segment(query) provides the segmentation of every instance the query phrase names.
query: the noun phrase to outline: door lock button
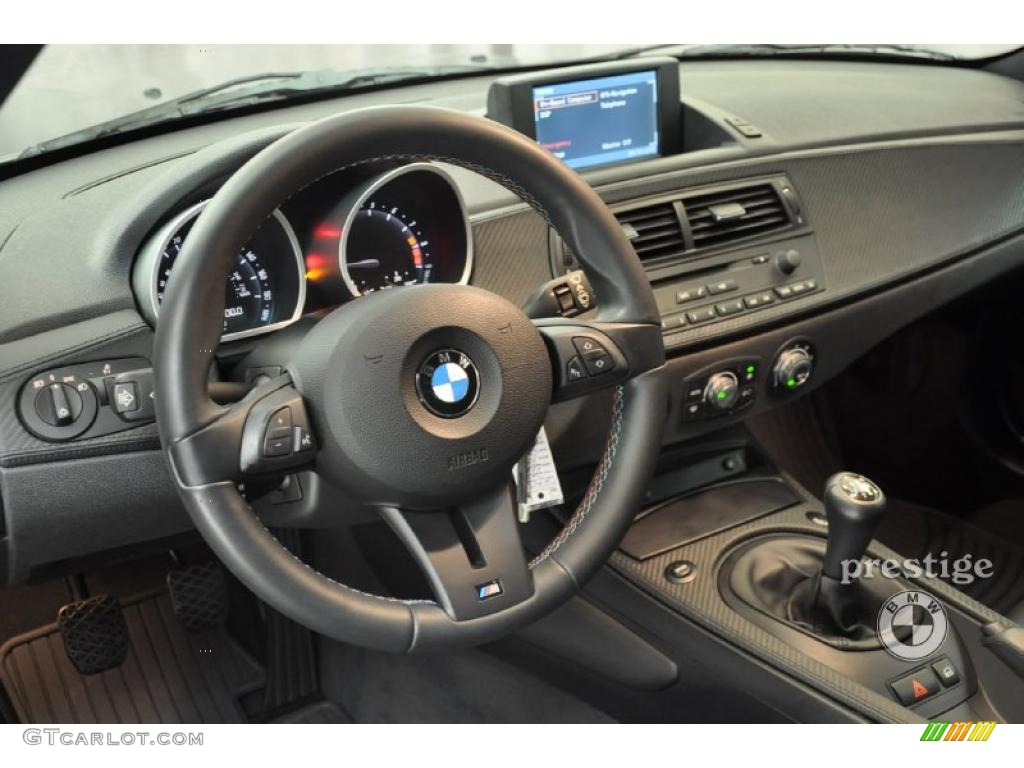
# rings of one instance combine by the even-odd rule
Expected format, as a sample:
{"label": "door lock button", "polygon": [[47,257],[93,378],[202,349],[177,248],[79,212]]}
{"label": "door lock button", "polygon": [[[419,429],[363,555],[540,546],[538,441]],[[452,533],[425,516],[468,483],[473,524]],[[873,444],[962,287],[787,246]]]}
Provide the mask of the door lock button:
{"label": "door lock button", "polygon": [[945,687],[951,687],[960,682],[960,676],[954,664],[947,658],[944,657],[930,666]]}

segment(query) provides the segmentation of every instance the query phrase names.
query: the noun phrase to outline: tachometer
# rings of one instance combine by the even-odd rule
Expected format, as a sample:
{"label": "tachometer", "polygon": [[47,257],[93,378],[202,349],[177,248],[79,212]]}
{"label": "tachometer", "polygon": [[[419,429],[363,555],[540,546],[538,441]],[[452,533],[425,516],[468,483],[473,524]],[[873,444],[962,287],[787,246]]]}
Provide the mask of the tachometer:
{"label": "tachometer", "polygon": [[367,293],[380,288],[427,283],[431,281],[433,266],[430,241],[425,238],[420,223],[412,216],[382,200],[373,199],[366,202],[353,216],[347,249],[357,256],[343,261],[350,288],[359,293]]}
{"label": "tachometer", "polygon": [[[290,224],[280,211],[276,211],[257,231],[237,256],[225,286],[224,339],[228,340],[267,332],[293,322],[302,312],[305,294],[304,269],[300,250]],[[148,280],[148,308],[154,322],[181,249],[191,229],[206,203],[202,202],[184,211],[165,225],[153,238],[136,270],[135,281]]]}
{"label": "tachometer", "polygon": [[453,181],[440,167],[427,163],[416,163],[401,167],[377,177],[348,197],[332,214],[332,219],[341,224],[339,263],[343,280],[354,296],[363,295],[377,290],[436,282],[463,283],[468,281],[472,264],[471,233],[463,202]]}

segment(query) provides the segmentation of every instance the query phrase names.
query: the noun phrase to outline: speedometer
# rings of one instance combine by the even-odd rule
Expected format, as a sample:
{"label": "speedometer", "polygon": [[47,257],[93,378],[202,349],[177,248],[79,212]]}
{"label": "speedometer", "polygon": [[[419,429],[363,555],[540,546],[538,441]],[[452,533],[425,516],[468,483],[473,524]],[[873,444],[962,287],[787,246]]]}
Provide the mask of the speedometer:
{"label": "speedometer", "polygon": [[452,179],[438,166],[428,163],[413,163],[380,175],[347,197],[332,214],[332,220],[340,224],[342,233],[339,248],[339,264],[343,280],[353,295],[360,296],[379,290],[437,282],[448,283],[467,283],[472,267],[471,232],[463,201]]}
{"label": "speedometer", "polygon": [[[222,339],[228,340],[266,332],[286,325],[298,318],[303,308],[305,292],[305,283],[300,250],[290,224],[280,211],[275,211],[236,256],[225,286],[225,303]],[[154,321],[181,250],[190,231],[206,203],[202,202],[186,210],[173,219],[158,232],[145,254],[153,264],[148,270],[145,265],[138,266],[135,273],[150,274],[149,304]]]}

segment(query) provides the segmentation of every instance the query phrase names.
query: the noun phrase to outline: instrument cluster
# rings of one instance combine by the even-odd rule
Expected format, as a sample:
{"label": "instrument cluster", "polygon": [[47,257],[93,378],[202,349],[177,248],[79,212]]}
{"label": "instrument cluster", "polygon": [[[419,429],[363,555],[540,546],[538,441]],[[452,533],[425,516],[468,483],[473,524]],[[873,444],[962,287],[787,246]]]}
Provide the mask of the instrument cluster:
{"label": "instrument cluster", "polygon": [[[469,220],[458,188],[442,166],[423,162],[332,175],[305,189],[274,212],[240,251],[225,284],[225,312],[222,342],[273,332],[294,322],[305,313],[331,307],[379,290],[404,289],[430,283],[467,283],[472,270],[472,238]],[[132,279],[139,305],[147,319],[155,325],[162,301],[188,234],[209,200],[192,201],[166,220],[146,242],[135,264]]]}

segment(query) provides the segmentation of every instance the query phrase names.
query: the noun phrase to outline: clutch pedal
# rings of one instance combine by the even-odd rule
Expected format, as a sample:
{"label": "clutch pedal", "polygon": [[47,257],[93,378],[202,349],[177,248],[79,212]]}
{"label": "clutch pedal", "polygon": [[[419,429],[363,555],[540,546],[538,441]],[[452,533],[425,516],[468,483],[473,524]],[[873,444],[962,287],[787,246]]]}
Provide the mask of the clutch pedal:
{"label": "clutch pedal", "polygon": [[128,646],[127,626],[118,601],[114,596],[101,595],[80,600],[64,605],[58,612],[57,623],[67,655],[77,670],[84,675],[91,675],[120,666],[126,658]]}
{"label": "clutch pedal", "polygon": [[173,609],[182,626],[190,633],[198,633],[210,630],[221,625],[226,621],[228,610],[228,601],[226,585],[223,573],[218,563],[211,561],[205,563],[172,570],[167,573],[166,581]]}

